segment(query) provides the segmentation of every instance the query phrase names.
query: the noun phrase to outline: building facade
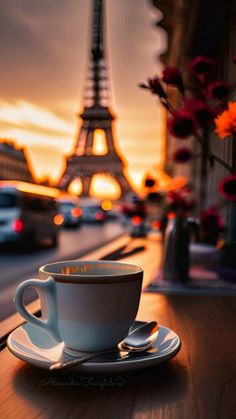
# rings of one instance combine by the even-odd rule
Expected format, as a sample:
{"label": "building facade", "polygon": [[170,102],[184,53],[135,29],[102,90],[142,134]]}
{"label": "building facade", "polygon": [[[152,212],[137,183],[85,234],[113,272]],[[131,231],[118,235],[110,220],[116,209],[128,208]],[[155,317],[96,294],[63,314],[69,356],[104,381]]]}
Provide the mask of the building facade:
{"label": "building facade", "polygon": [[[181,70],[184,80],[188,83],[187,63],[194,57],[199,56],[206,56],[216,61],[216,80],[223,80],[231,84],[235,84],[236,80],[236,67],[231,58],[236,54],[236,1],[230,0],[150,0],[151,4],[160,10],[163,14],[163,19],[157,24],[167,32],[168,42],[168,47],[166,52],[161,56],[161,60],[168,66],[176,66]],[[171,158],[175,149],[180,145],[178,140],[168,136],[166,142],[167,146],[166,153],[166,165],[167,169],[172,175],[181,174],[186,175],[195,186],[196,194],[199,197],[201,163],[200,159],[195,159],[190,163],[183,165],[174,164]],[[227,174],[223,168],[216,163],[213,168],[209,171],[206,181],[207,185],[207,191],[206,206],[215,205],[219,204],[220,198],[218,192],[218,186],[219,180]],[[210,137],[210,147],[213,152],[231,164],[232,160],[232,147],[229,140],[222,141],[216,136],[213,131]],[[200,151],[196,141],[190,140],[189,144],[196,153]],[[178,108],[178,97],[173,96],[174,100]],[[230,98],[235,101],[235,96]],[[176,95],[175,91],[172,95]]]}
{"label": "building facade", "polygon": [[0,142],[0,180],[19,180],[34,183],[34,180],[28,166],[27,160],[23,149],[16,149],[13,143],[5,142]]}

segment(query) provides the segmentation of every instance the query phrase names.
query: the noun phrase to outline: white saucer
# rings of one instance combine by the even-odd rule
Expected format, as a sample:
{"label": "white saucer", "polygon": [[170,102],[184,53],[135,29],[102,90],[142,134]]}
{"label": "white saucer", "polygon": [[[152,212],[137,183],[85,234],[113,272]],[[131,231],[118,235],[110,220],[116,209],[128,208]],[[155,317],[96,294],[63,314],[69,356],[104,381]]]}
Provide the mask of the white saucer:
{"label": "white saucer", "polygon": [[[160,326],[158,337],[152,348],[149,351],[132,354],[123,353],[107,354],[96,358],[76,367],[67,369],[66,373],[101,373],[122,372],[150,367],[168,360],[178,353],[181,345],[180,339],[177,334],[167,327]],[[63,352],[64,344],[56,342],[52,336],[44,330],[29,323],[25,323],[13,331],[9,336],[7,341],[7,345],[12,354],[24,361],[35,366],[45,369],[49,369],[52,364],[59,361],[72,358]],[[145,322],[139,322],[135,321],[133,329]],[[78,355],[82,354],[78,352]]]}

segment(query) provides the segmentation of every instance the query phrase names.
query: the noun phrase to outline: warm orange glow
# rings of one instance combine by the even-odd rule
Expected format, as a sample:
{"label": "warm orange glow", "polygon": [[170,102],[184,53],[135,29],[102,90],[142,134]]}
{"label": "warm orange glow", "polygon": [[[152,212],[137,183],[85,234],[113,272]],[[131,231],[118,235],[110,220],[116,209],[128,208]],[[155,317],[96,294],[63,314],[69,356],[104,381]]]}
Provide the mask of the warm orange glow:
{"label": "warm orange glow", "polygon": [[64,219],[63,215],[59,214],[58,214],[54,216],[53,220],[54,224],[59,226],[63,224],[64,220]]}
{"label": "warm orange glow", "polygon": [[[84,0],[84,7],[80,8],[77,2],[69,2],[66,11],[70,24],[70,43],[64,33],[65,28],[58,34],[54,26],[50,25],[50,31],[39,31],[39,23],[48,18],[48,7],[35,8],[33,15],[19,10],[16,4],[11,6],[12,20],[7,15],[7,10],[2,10],[6,15],[6,24],[11,37],[10,44],[7,36],[3,37],[1,45],[6,62],[1,69],[2,86],[0,104],[0,136],[14,139],[20,145],[27,147],[31,170],[36,180],[48,179],[53,186],[59,180],[64,168],[64,157],[71,155],[76,148],[76,140],[81,122],[75,115],[83,112],[83,88],[87,87],[86,77],[88,65],[85,61],[90,47],[88,17],[91,13],[90,2]],[[154,97],[137,88],[137,83],[154,72],[160,75],[163,65],[160,60],[153,62],[153,57],[164,52],[167,45],[167,39],[165,31],[158,27],[154,29],[150,23],[161,13],[147,6],[146,2],[140,2],[139,7],[135,9],[135,17],[132,23],[133,30],[129,31],[129,42],[127,42],[126,22],[122,17],[129,12],[129,2],[114,1],[109,9],[108,22],[112,53],[112,75],[113,81],[108,92],[111,100],[111,108],[117,112],[117,119],[114,123],[116,144],[127,163],[125,172],[131,184],[137,192],[143,192],[142,179],[144,172],[155,166],[163,167],[166,125],[163,106],[155,101]],[[24,71],[14,71],[14,68],[22,68],[22,56],[29,57],[36,49],[38,58],[44,69],[42,76],[43,90],[36,81],[39,69],[35,60],[25,60]],[[59,26],[64,18],[61,8],[55,8],[53,15]],[[94,144],[95,154],[105,154],[104,145],[96,143],[96,139]],[[129,57],[129,71],[121,71],[127,64],[127,57]],[[83,155],[83,143],[78,153]],[[57,77],[51,77],[54,68]],[[113,109],[113,96],[116,104],[116,109]],[[81,188],[76,189],[75,193],[79,195]],[[79,79],[81,89],[76,88]],[[22,54],[15,53],[16,47]],[[39,43],[43,47],[37,50]],[[71,64],[66,67],[63,62]],[[20,31],[20,27],[28,29]],[[77,7],[79,12],[77,21]],[[62,83],[66,79],[66,86]],[[11,64],[14,56],[14,65]]]}
{"label": "warm orange glow", "polygon": [[176,218],[176,214],[174,212],[170,212],[167,214],[167,218],[170,220]]}
{"label": "warm orange glow", "polygon": [[[78,133],[78,127],[59,117],[52,111],[29,102],[17,101],[13,105],[6,102],[0,101],[0,119],[3,123],[0,129],[0,136],[11,139],[19,147],[24,146],[26,156],[30,171],[37,182],[48,180],[52,185],[56,185],[65,169],[65,158],[73,153],[75,142],[74,136]],[[160,167],[163,163],[164,148],[164,119],[159,118],[157,135],[155,126],[150,130],[150,125],[149,117],[145,117],[145,122],[136,120],[135,125],[136,129],[134,131],[134,125],[129,123],[124,130],[121,130],[119,135],[122,155],[127,161],[125,172],[133,188],[138,192],[143,192],[143,173],[157,162]],[[108,150],[104,130],[98,129],[94,133],[94,139],[92,151],[96,155],[105,155]],[[80,195],[83,187],[73,186],[73,194]],[[140,148],[141,141],[149,146]],[[84,150],[80,151],[76,150],[76,154],[83,154]],[[157,141],[157,137],[163,139],[162,141]],[[150,115],[150,108],[148,112]]]}
{"label": "warm orange glow", "polygon": [[121,190],[119,184],[111,176],[107,175],[94,175],[92,179],[90,191],[91,196],[98,198],[105,198],[109,199],[114,200],[119,198],[121,194]]}
{"label": "warm orange glow", "polygon": [[236,134],[236,102],[229,102],[228,105],[228,109],[221,113],[215,120],[216,127],[215,131],[221,139],[225,139],[225,138]]}
{"label": "warm orange glow", "polygon": [[48,178],[53,185],[57,183],[65,167],[63,155],[67,155],[71,153],[73,149],[73,141],[76,129],[76,126],[70,123],[64,119],[56,115],[53,111],[28,101],[18,100],[11,103],[0,99],[0,136],[3,142],[6,138],[14,143],[17,148],[24,147],[29,168],[37,183]]}
{"label": "warm orange glow", "polygon": [[151,222],[151,227],[154,229],[158,229],[158,231],[161,227],[161,221],[159,220],[155,220]]}
{"label": "warm orange glow", "polygon": [[40,129],[44,130],[44,134],[56,133],[60,135],[70,135],[73,133],[71,125],[66,121],[58,116],[48,109],[23,100],[18,100],[13,104],[9,104],[11,103],[0,101],[0,117],[2,122],[11,126],[16,127],[25,127],[29,131],[34,131],[35,128],[40,133]]}
{"label": "warm orange glow", "polygon": [[142,218],[140,216],[136,215],[135,217],[134,215],[131,219],[132,223],[137,226],[141,224],[142,222]]}
{"label": "warm orange glow", "polygon": [[75,217],[79,217],[78,218],[82,215],[82,211],[81,208],[74,208],[71,210],[71,214]]}
{"label": "warm orange glow", "polygon": [[112,208],[112,202],[109,200],[104,200],[101,204],[102,209],[105,211],[110,211]]}
{"label": "warm orange glow", "polygon": [[24,182],[18,181],[12,181],[8,180],[10,181],[0,181],[0,186],[10,186],[15,188],[20,191],[27,193],[30,193],[38,195],[43,195],[55,198],[59,196],[60,192],[58,189],[48,187],[40,185],[32,184]]}
{"label": "warm orange glow", "polygon": [[68,201],[74,202],[75,204],[79,205],[79,198],[76,196],[69,193],[65,191],[62,191],[61,189],[60,194],[58,200],[59,202]]}
{"label": "warm orange glow", "polygon": [[187,184],[188,180],[185,176],[177,176],[173,178],[172,177],[172,181],[170,185],[168,191],[169,189],[169,191],[183,188],[186,184]]}
{"label": "warm orange glow", "polygon": [[37,182],[43,182],[44,180],[48,180],[52,186],[56,185],[61,175],[65,169],[65,160],[60,152],[57,148],[48,146],[47,150],[40,145],[32,145],[31,147],[25,146],[24,150],[27,161],[28,166],[31,173],[34,178]]}
{"label": "warm orange glow", "polygon": [[149,174],[156,182],[155,186],[153,188],[144,188],[147,193],[147,189],[148,189],[149,192],[165,192],[180,189],[186,185],[187,183],[187,178],[184,176],[177,176],[172,178],[172,177],[163,171],[159,169],[153,169],[152,173],[150,170]]}
{"label": "warm orange glow", "polygon": [[68,188],[68,192],[73,195],[79,196],[82,192],[82,184],[81,179],[77,178],[73,180],[70,184]]}
{"label": "warm orange glow", "polygon": [[92,154],[97,155],[106,155],[108,152],[108,150],[106,138],[105,131],[101,129],[96,129],[94,132],[93,141]]}

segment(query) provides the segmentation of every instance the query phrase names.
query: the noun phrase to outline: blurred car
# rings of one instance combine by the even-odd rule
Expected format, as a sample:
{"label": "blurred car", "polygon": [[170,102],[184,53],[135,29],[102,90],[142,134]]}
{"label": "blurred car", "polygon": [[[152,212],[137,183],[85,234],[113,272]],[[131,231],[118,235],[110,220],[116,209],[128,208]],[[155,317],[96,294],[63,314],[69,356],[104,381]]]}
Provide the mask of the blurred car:
{"label": "blurred car", "polygon": [[63,227],[74,227],[76,228],[80,226],[82,221],[82,211],[81,207],[76,199],[70,198],[59,198],[58,200],[59,208],[59,212],[62,216],[63,218]]}
{"label": "blurred car", "polygon": [[106,220],[114,220],[119,222],[123,222],[122,215],[123,217],[121,206],[119,202],[108,200],[110,199],[106,199],[102,201],[101,202],[101,206],[104,212],[105,212],[105,216]]}
{"label": "blurred car", "polygon": [[52,246],[56,246],[58,242],[58,237],[60,222],[58,215],[58,206],[56,200],[57,190],[53,188],[17,181],[0,181],[0,244],[15,243],[19,243],[31,247],[40,243],[44,240],[49,240]]}
{"label": "blurred car", "polygon": [[122,203],[122,213],[126,220],[126,224],[129,230],[131,237],[145,237],[147,232],[146,221],[146,208],[145,201],[137,196],[132,194],[131,196]]}
{"label": "blurred car", "polygon": [[81,199],[81,206],[83,215],[82,216],[83,221],[87,223],[103,223],[107,218],[105,211],[102,208],[100,202],[90,198],[86,199]]}
{"label": "blurred car", "polygon": [[130,236],[135,238],[141,237],[145,237],[146,235],[147,230],[146,228],[145,221],[141,216],[137,215],[133,215],[130,219]]}

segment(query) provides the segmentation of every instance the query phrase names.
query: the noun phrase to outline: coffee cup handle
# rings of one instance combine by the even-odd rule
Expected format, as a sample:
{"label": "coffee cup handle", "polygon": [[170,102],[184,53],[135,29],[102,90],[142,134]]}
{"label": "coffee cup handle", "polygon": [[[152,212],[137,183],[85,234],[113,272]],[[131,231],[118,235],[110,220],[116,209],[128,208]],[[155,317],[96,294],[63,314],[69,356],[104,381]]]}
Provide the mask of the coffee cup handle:
{"label": "coffee cup handle", "polygon": [[[57,324],[56,306],[55,297],[55,284],[54,279],[50,277],[46,280],[29,279],[23,282],[17,287],[15,294],[14,300],[17,311],[21,314],[22,317],[30,323],[40,327],[46,330],[58,341],[62,340],[60,336]],[[44,320],[39,319],[28,311],[25,306],[23,301],[24,293],[25,289],[29,287],[37,288],[35,290],[40,290],[46,297],[49,309],[48,312],[48,317]]]}

